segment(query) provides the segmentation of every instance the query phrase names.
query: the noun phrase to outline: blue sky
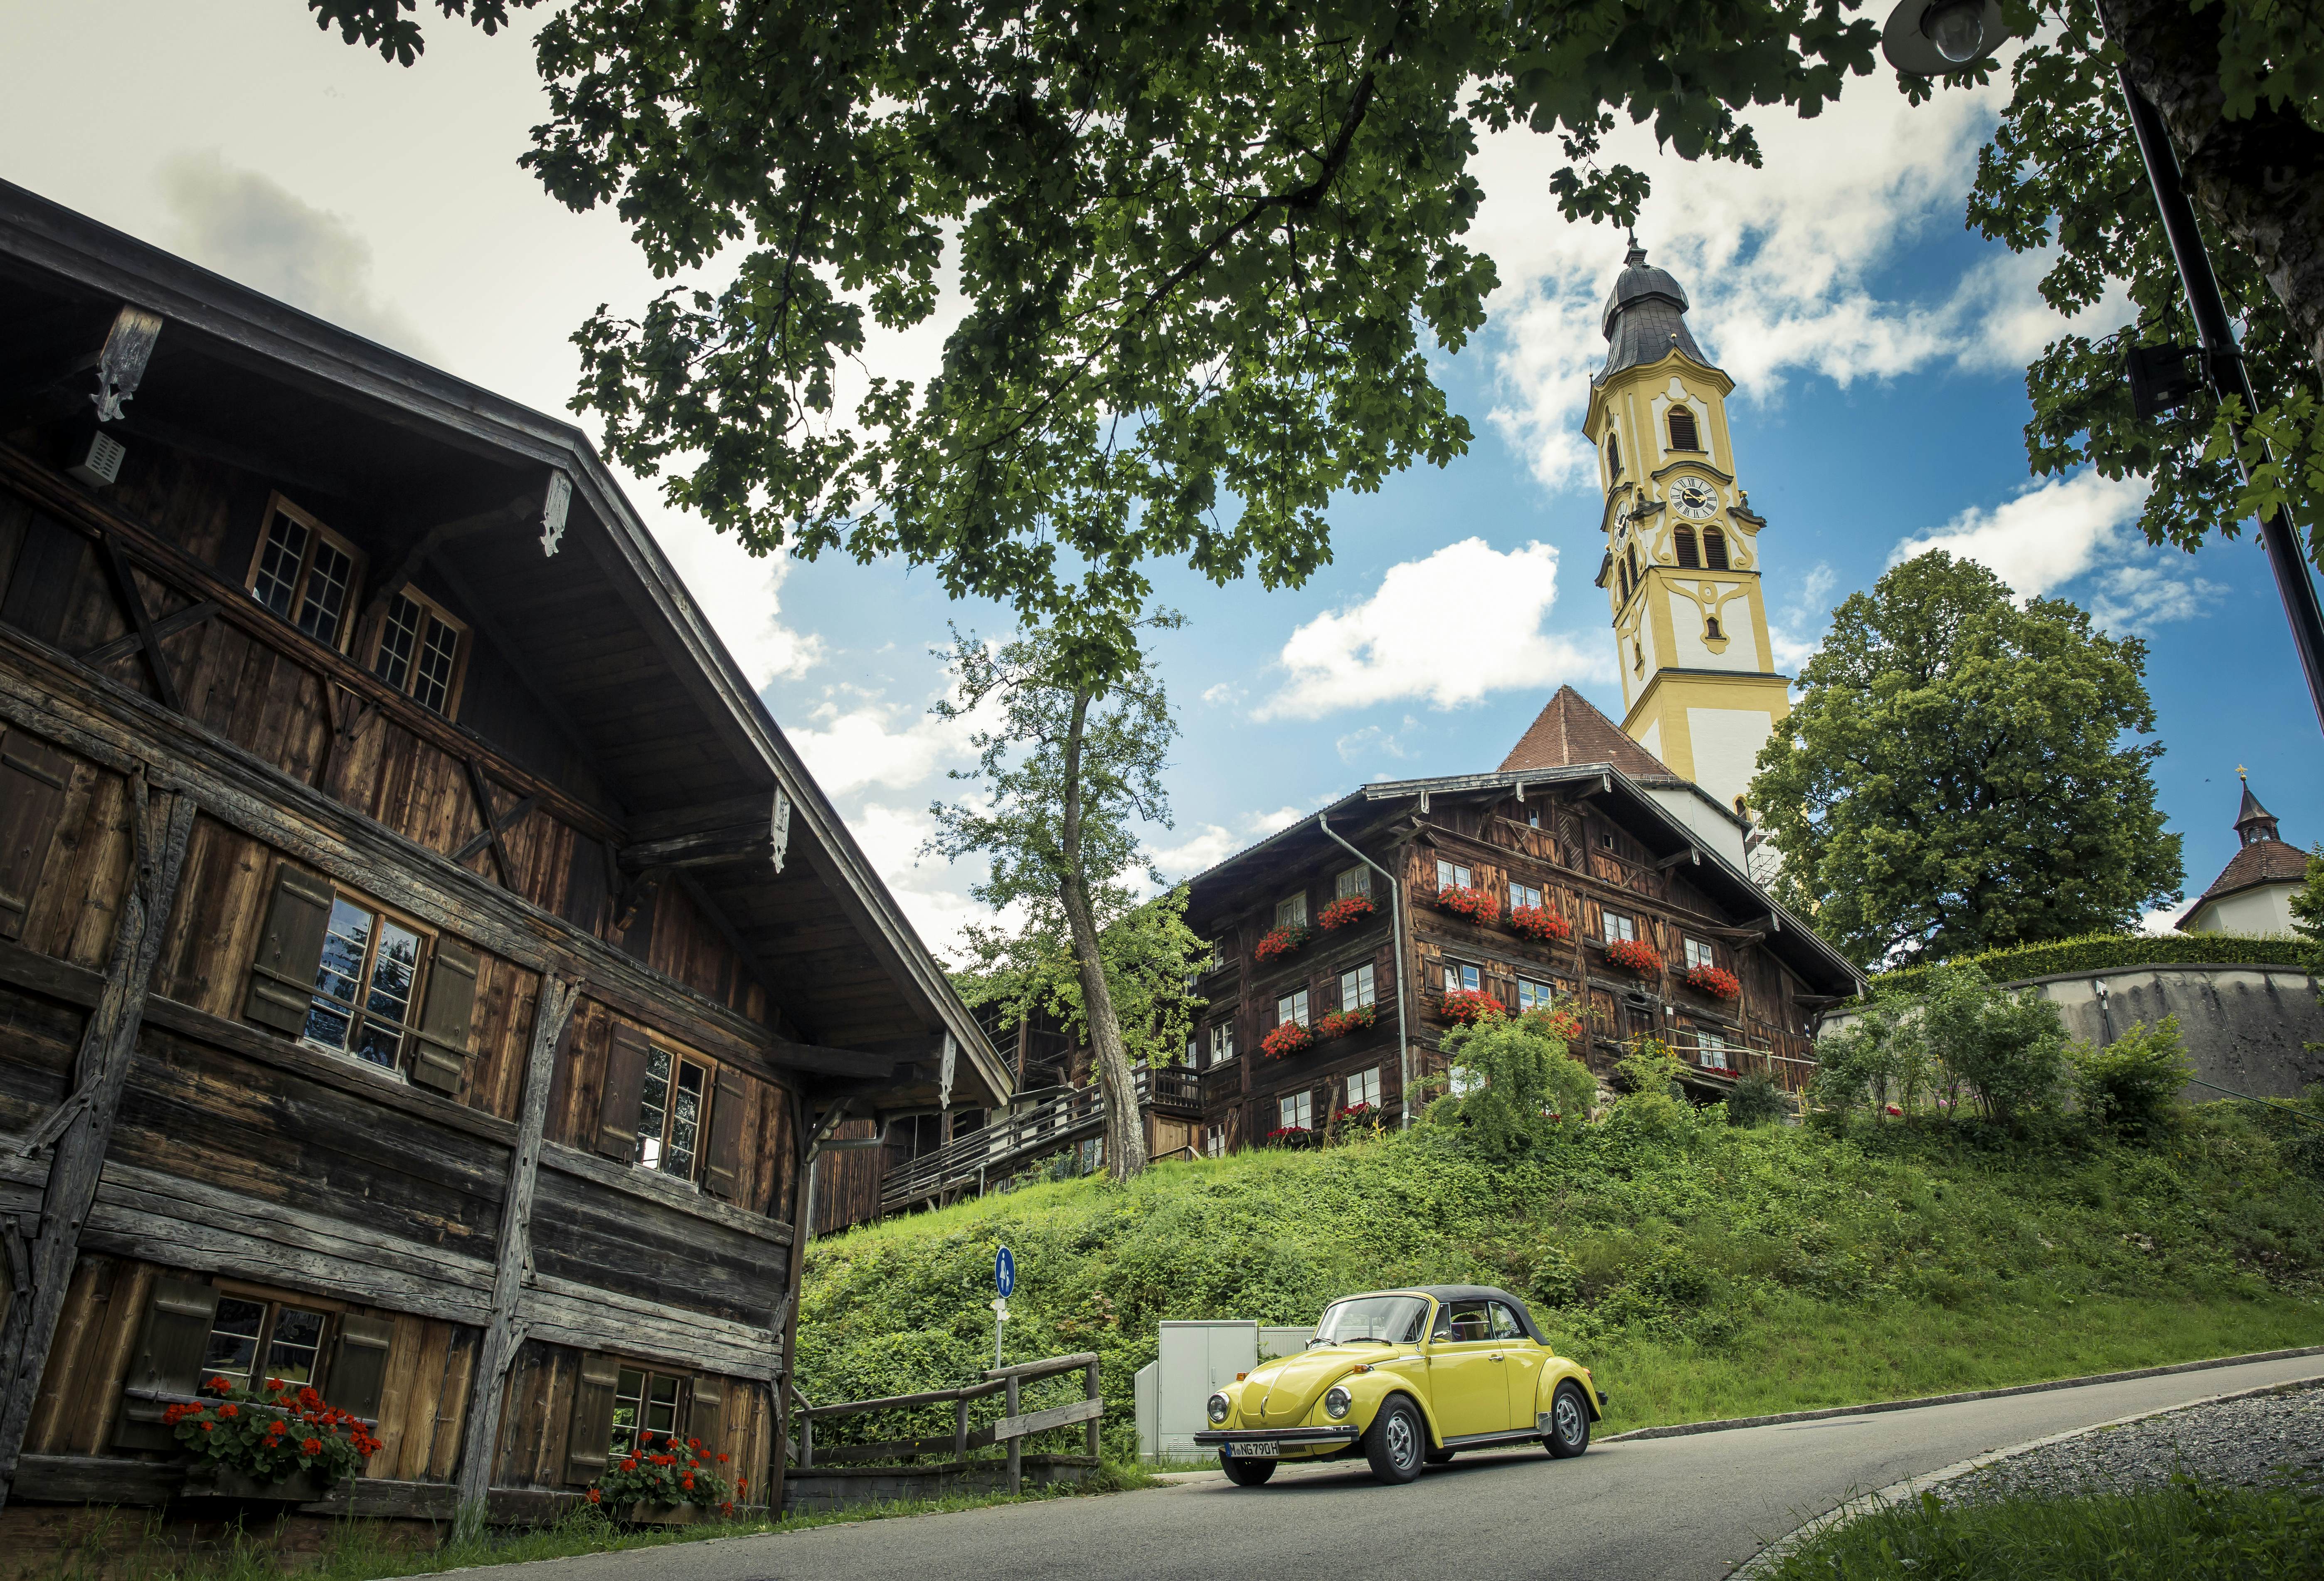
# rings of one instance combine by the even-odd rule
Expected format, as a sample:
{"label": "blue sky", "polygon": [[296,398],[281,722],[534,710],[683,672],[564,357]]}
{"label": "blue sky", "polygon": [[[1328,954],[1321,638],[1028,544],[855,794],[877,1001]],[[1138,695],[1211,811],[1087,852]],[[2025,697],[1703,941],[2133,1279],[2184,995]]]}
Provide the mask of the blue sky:
{"label": "blue sky", "polygon": [[[2089,476],[2034,488],[2022,450],[2023,365],[2059,327],[2034,292],[2039,260],[2015,259],[1961,230],[1962,198],[1998,100],[1957,92],[1910,111],[1888,82],[1863,79],[1818,123],[1765,119],[1766,170],[1683,166],[1630,137],[1658,179],[1639,236],[1694,298],[1693,331],[1740,385],[1730,407],[1741,480],[1771,524],[1760,541],[1781,655],[1795,664],[1821,633],[1831,604],[1874,580],[1906,546],[1935,541],[1987,561],[2021,590],[2070,596],[2150,643],[2163,809],[2185,839],[2188,892],[2198,892],[2231,854],[2237,763],[2301,846],[2324,837],[2324,739],[2305,700],[2266,561],[2249,537],[2185,556],[2136,540],[2137,490]],[[112,1],[0,0],[0,175],[541,409],[559,410],[574,382],[569,330],[597,302],[640,303],[653,288],[613,222],[557,208],[512,164],[542,106],[522,44],[440,25],[420,68],[394,69],[317,32],[294,0]],[[1497,259],[1504,283],[1487,331],[1440,373],[1479,436],[1469,457],[1333,504],[1333,563],[1296,593],[1163,574],[1163,595],[1191,618],[1158,652],[1185,727],[1172,779],[1178,826],[1155,840],[1171,871],[1193,870],[1365,779],[1491,768],[1561,681],[1618,712],[1603,600],[1594,588],[1599,500],[1575,432],[1620,238],[1559,221],[1546,192],[1554,144],[1522,134],[1489,143],[1479,162],[1489,199],[1473,240]],[[965,754],[962,735],[928,718],[947,619],[997,635],[996,611],[947,604],[931,578],[892,565],[748,561],[636,485],[632,495],[932,943],[972,916],[965,873],[915,860],[928,804]],[[924,377],[940,327],[880,343],[878,370]],[[2089,315],[2093,329],[2121,321],[2117,304]]]}

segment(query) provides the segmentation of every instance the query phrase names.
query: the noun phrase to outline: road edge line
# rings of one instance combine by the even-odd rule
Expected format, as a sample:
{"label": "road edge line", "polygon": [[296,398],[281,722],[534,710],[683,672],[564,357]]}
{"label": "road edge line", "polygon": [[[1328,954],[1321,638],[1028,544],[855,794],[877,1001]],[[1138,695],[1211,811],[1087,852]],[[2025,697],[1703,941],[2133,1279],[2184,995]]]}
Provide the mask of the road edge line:
{"label": "road edge line", "polygon": [[1739,1429],[1773,1425],[1921,1409],[2172,1374],[2324,1354],[2324,1345],[2277,1350],[1983,1390],[1799,1411],[1646,1427],[1598,1438],[1596,1443],[1608,1444]]}
{"label": "road edge line", "polygon": [[[1974,1456],[1920,1475],[1904,1478],[1868,1493],[1856,1495],[1770,1542],[1729,1572],[1727,1581],[1761,1581],[1794,1549],[1824,1530],[1991,1465],[2055,1445],[2148,1419],[2210,1405],[2267,1395],[2324,1382],[2324,1373],[2181,1401],[2056,1433]],[[2317,1354],[2313,1349],[2290,1354]]]}

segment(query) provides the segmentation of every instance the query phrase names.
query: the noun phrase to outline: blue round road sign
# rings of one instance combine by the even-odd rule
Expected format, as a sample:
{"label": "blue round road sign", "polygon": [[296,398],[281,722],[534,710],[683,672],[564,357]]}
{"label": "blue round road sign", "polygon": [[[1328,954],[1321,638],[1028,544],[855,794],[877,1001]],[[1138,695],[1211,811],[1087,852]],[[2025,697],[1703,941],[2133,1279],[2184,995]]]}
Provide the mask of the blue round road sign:
{"label": "blue round road sign", "polygon": [[998,1294],[1004,1299],[1012,1294],[1016,1278],[1016,1271],[1013,1255],[1010,1249],[1004,1245],[997,1253],[995,1267],[995,1279]]}

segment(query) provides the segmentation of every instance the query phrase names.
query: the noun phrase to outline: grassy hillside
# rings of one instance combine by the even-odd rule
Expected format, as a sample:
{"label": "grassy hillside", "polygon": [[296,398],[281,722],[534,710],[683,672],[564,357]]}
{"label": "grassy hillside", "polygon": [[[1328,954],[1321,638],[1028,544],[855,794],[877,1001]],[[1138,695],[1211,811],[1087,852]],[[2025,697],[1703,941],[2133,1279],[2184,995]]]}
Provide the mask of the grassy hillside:
{"label": "grassy hillside", "polygon": [[1220,1317],[1307,1323],[1337,1294],[1400,1283],[1477,1281],[1526,1294],[1558,1346],[1589,1364],[1613,1400],[1608,1428],[1946,1391],[2324,1341],[2324,1183],[2228,1106],[2204,1106],[2161,1146],[2136,1149],[2063,1132],[2050,1142],[1979,1142],[1948,1127],[1863,1126],[1849,1137],[1798,1128],[1729,1129],[1714,1111],[1654,1128],[1614,1120],[1582,1128],[1521,1164],[1490,1169],[1438,1129],[1316,1152],[1259,1152],[1158,1166],[1125,1188],[1094,1179],[1047,1184],[826,1239],[810,1250],[799,1336],[801,1383],[816,1401],[891,1394],[965,1382],[991,1364],[992,1249],[1005,1239],[1020,1270],[1008,1339],[1010,1359],[1092,1349],[1103,1358],[1110,1453],[1131,1447],[1131,1374],[1155,1355],[1157,1319]]}

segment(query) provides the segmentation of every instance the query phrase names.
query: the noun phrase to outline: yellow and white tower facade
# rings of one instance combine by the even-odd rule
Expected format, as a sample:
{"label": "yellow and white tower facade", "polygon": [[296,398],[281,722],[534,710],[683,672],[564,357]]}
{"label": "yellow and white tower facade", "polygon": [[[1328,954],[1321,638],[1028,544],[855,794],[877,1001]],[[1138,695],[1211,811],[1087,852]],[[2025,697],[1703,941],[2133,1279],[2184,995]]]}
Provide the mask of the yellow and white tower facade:
{"label": "yellow and white tower facade", "polygon": [[1608,596],[1624,690],[1624,730],[1667,766],[1730,808],[1745,796],[1761,745],[1788,710],[1788,679],[1773,670],[1760,558],[1764,520],[1750,511],[1732,448],[1725,403],[1734,383],[1705,357],[1686,327],[1687,299],[1676,281],[1634,243],[1601,318],[1609,356],[1592,385],[1585,422],[1603,479],[1606,554],[1598,578]]}

